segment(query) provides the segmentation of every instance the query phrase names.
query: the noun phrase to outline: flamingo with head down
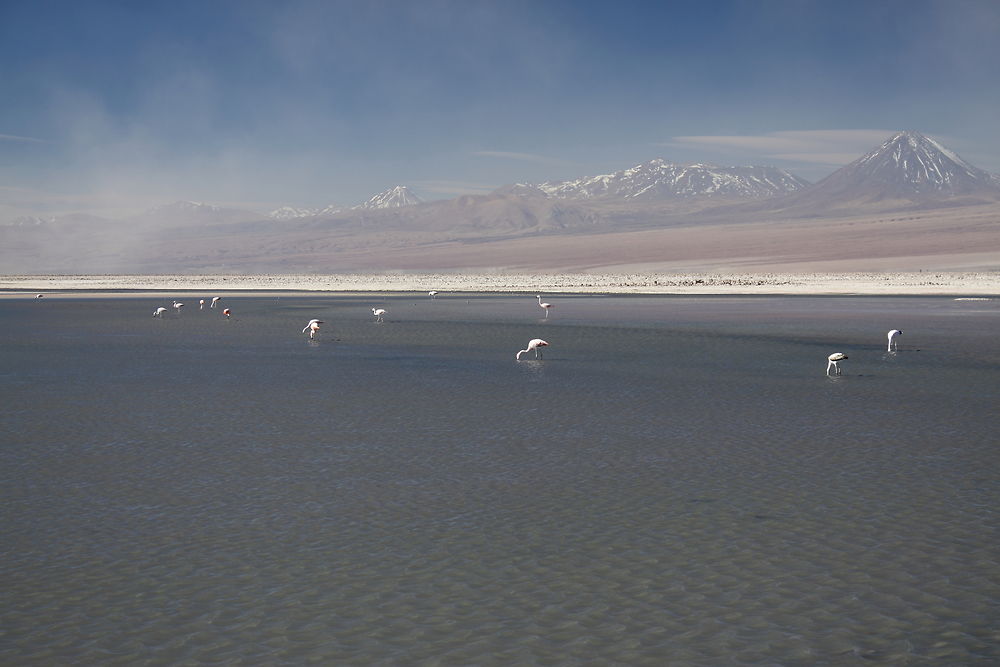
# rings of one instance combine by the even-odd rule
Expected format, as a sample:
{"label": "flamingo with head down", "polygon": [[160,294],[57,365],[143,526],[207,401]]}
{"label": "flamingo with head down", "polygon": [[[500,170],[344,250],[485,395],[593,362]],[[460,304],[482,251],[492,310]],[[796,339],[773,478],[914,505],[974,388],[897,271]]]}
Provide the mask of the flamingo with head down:
{"label": "flamingo with head down", "polygon": [[544,340],[535,338],[530,340],[526,349],[519,351],[516,355],[516,360],[520,360],[522,354],[534,350],[536,359],[542,359],[540,348],[550,345]]}
{"label": "flamingo with head down", "polygon": [[309,338],[313,340],[315,333],[319,331],[320,327],[319,325],[324,323],[323,321],[316,319],[311,319],[302,331],[304,333],[308,331],[309,333]]}
{"label": "flamingo with head down", "polygon": [[834,353],[828,356],[828,363],[827,374],[830,374],[831,369],[835,370],[835,375],[842,375],[842,370],[839,365],[839,362],[848,359],[848,356],[843,353],[837,352],[839,353]]}
{"label": "flamingo with head down", "polygon": [[903,333],[901,330],[892,329],[888,333],[888,351],[898,350],[898,344],[895,338]]}

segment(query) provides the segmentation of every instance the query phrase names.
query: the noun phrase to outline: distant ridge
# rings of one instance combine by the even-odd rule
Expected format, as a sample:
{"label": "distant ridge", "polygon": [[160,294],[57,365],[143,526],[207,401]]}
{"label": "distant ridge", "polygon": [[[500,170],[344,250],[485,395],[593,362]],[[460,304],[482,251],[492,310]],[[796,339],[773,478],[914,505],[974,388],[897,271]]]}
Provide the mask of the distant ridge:
{"label": "distant ridge", "polygon": [[291,220],[299,218],[333,216],[349,210],[371,210],[390,209],[419,204],[424,202],[406,186],[398,185],[373,196],[363,203],[346,209],[333,205],[320,209],[301,208],[289,206],[283,206],[268,213],[268,218],[276,220]]}
{"label": "distant ridge", "polygon": [[1000,180],[931,139],[913,131],[896,133],[881,145],[812,186],[780,169],[765,167],[717,167],[705,164],[675,165],[658,158],[614,173],[568,181],[514,184],[489,193],[423,203],[404,186],[395,186],[352,208],[307,209],[284,207],[267,214],[192,202],[176,202],[121,220],[79,214],[23,218],[0,226],[0,261],[7,272],[266,271],[400,270],[446,268],[540,267],[552,270],[634,265],[715,266],[730,260],[765,266],[772,261],[800,266],[868,256],[868,266],[880,266],[898,256],[898,266],[928,268],[939,255],[946,266],[1000,266]]}
{"label": "distant ridge", "polygon": [[547,196],[570,200],[613,199],[644,201],[723,196],[757,199],[795,192],[809,185],[807,181],[779,168],[763,166],[726,167],[700,163],[683,165],[671,163],[659,158],[613,173],[569,181],[549,182],[533,185],[508,186],[505,191],[517,194],[543,193]]}

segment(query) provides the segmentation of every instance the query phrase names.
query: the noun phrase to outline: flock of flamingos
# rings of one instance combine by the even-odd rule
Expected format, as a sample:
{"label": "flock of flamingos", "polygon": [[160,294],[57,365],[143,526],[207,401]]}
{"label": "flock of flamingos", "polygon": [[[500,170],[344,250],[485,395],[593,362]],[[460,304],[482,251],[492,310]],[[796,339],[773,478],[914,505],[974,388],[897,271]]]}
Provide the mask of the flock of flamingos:
{"label": "flock of flamingos", "polygon": [[[515,358],[518,362],[523,354],[534,351],[536,360],[542,358],[541,348],[549,346],[548,342],[539,338],[534,338],[529,341],[526,348],[517,352]],[[828,355],[827,375],[842,375],[842,370],[839,363],[849,358],[846,354],[839,352]],[[311,319],[301,332],[309,334],[309,339],[314,339],[324,321],[317,319]],[[892,329],[887,333],[888,343],[888,351],[893,351],[898,349],[897,337],[903,333],[900,329]],[[387,313],[387,309],[372,307],[372,312],[377,322],[384,322],[384,317]],[[536,295],[539,306],[543,309],[546,319],[553,304],[542,301],[541,295]],[[159,307],[153,312],[153,317],[161,318],[169,311],[164,307]],[[216,308],[221,297],[216,296],[211,299],[210,308]],[[184,304],[175,300],[172,306],[179,313]],[[431,299],[436,298],[439,292],[433,290],[427,293]],[[230,308],[224,308],[222,312],[227,317],[232,317]],[[200,299],[199,304],[199,309],[204,309],[206,299]],[[38,298],[43,297],[39,293]]]}

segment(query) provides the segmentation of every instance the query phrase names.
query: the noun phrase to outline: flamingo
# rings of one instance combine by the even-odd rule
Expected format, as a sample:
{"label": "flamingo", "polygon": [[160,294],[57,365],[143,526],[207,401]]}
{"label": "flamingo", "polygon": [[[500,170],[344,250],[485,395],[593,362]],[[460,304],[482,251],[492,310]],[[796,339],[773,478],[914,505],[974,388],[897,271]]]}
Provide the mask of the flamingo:
{"label": "flamingo", "polygon": [[205,304],[205,300],[204,299],[200,299],[199,302],[199,309],[202,310],[203,310]]}
{"label": "flamingo", "polygon": [[552,304],[545,302],[541,302],[541,295],[536,295],[540,307],[544,309],[546,318],[548,317],[549,311],[553,306]]}
{"label": "flamingo", "polygon": [[521,355],[529,351],[534,350],[536,359],[541,359],[542,356],[539,348],[550,345],[545,340],[535,338],[530,340],[526,349],[519,351],[516,355],[516,359],[520,360]]}
{"label": "flamingo", "polygon": [[229,308],[225,308],[222,312],[227,318],[231,317],[231,311]]}
{"label": "flamingo", "polygon": [[428,293],[431,299],[437,298],[436,297],[439,291],[433,290],[432,290],[428,292]]}
{"label": "flamingo", "polygon": [[36,294],[36,299],[40,299],[43,298],[44,295],[40,293],[38,294]]}
{"label": "flamingo", "polygon": [[372,307],[372,311],[376,318],[376,322],[382,322],[384,321],[383,317],[387,312],[385,309]]}
{"label": "flamingo", "polygon": [[828,364],[827,373],[829,376],[831,368],[835,370],[835,375],[841,375],[842,371],[838,362],[848,359],[848,356],[843,353],[837,352],[839,353],[834,353],[828,356]]}
{"label": "flamingo", "polygon": [[162,318],[165,313],[167,312],[167,308],[163,307],[159,307],[154,311],[153,316],[154,317]]}
{"label": "flamingo", "polygon": [[210,308],[215,308],[218,302],[221,298],[222,297],[216,296],[212,298]]}
{"label": "flamingo", "polygon": [[319,325],[325,323],[317,319],[311,319],[302,331],[304,333],[308,330],[310,339],[313,339],[316,332],[320,329]]}
{"label": "flamingo", "polygon": [[894,329],[888,332],[888,351],[893,351],[894,348],[898,350],[898,343],[894,339],[897,335],[902,335],[903,331]]}
{"label": "flamingo", "polygon": [[177,313],[179,313],[181,308],[185,305],[184,304],[175,300],[173,303],[173,307]]}

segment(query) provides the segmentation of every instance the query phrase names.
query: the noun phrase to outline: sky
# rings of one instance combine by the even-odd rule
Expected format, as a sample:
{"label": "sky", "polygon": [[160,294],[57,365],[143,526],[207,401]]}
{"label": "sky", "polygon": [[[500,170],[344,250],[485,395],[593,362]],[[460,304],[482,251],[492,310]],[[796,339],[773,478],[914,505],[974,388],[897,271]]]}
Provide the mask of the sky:
{"label": "sky", "polygon": [[487,192],[509,183],[557,181],[609,173],[660,157],[672,162],[779,166],[814,182],[880,145],[898,130],[916,130],[933,137],[977,167],[1000,173],[1000,0],[706,0],[701,2],[550,0],[184,0],[133,2],[125,0],[0,0],[0,224],[17,216],[83,212],[114,217],[183,199],[267,212],[281,206],[351,206],[395,185],[406,185],[426,201]]}

